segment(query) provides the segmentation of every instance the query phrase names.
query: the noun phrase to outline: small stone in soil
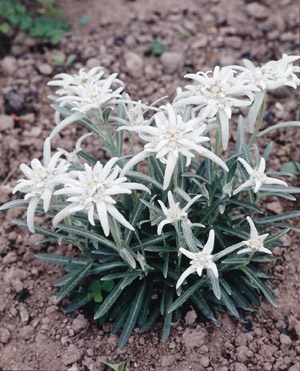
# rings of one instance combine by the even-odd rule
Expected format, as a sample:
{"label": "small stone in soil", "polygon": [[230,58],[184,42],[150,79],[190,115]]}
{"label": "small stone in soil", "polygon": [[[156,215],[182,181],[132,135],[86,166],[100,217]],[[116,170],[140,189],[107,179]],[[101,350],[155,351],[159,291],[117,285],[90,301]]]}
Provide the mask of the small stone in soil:
{"label": "small stone in soil", "polygon": [[81,358],[81,352],[79,349],[78,350],[74,344],[70,344],[66,350],[62,355],[62,361],[64,365],[69,365],[74,363],[77,361]]}
{"label": "small stone in soil", "polygon": [[22,328],[19,335],[21,339],[26,340],[28,340],[33,339],[34,335],[34,329],[31,325],[27,325]]}
{"label": "small stone in soil", "polygon": [[9,342],[10,338],[10,331],[8,329],[1,327],[0,330],[0,342],[3,344],[5,344]]}
{"label": "small stone in soil", "polygon": [[72,327],[76,334],[77,333],[78,333],[85,329],[88,325],[88,321],[81,315],[80,315],[75,319],[74,320],[72,324]]}
{"label": "small stone in soil", "polygon": [[10,130],[8,129],[13,129],[14,125],[14,121],[12,117],[9,115],[0,115],[0,123],[1,131]]}

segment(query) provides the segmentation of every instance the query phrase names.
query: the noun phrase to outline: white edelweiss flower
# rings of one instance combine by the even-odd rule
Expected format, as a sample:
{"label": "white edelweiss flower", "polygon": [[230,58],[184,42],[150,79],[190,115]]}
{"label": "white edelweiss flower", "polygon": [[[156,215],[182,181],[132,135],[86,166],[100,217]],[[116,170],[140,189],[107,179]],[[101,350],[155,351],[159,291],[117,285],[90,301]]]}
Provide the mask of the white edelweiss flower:
{"label": "white edelweiss flower", "polygon": [[[57,125],[52,132],[50,136],[51,139],[58,133],[66,127],[76,121],[81,119],[95,109],[101,115],[102,112],[111,105],[117,103],[121,96],[123,88],[123,82],[116,78],[117,74],[115,73],[104,79],[99,79],[102,75],[100,73],[94,77],[87,80],[83,83],[77,84],[69,84],[66,90],[67,95],[62,96],[56,99],[60,106],[64,106],[69,105],[71,110],[73,113],[60,122],[58,122],[59,118],[59,113],[56,119]],[[114,90],[111,86],[116,83],[122,86]]]}
{"label": "white edelweiss flower", "polygon": [[249,216],[247,216],[247,220],[250,226],[250,239],[242,242],[248,247],[241,250],[236,253],[239,254],[261,252],[268,254],[272,254],[272,252],[268,249],[264,247],[263,243],[266,238],[269,234],[258,235],[258,233],[253,221]]}
{"label": "white edelweiss flower", "polygon": [[121,173],[122,176],[131,168],[138,163],[151,155],[155,155],[162,163],[166,165],[163,188],[167,189],[169,185],[180,154],[186,157],[186,166],[190,165],[192,158],[195,158],[194,151],[200,155],[208,158],[228,172],[228,166],[217,156],[206,148],[201,145],[204,142],[210,141],[208,137],[201,135],[206,131],[206,126],[200,118],[195,118],[188,121],[184,122],[181,115],[177,115],[173,107],[168,103],[164,112],[159,112],[154,115],[156,126],[139,126],[132,128],[126,128],[138,133],[141,139],[147,142],[144,147],[143,151],[139,153],[135,156],[126,164]]}
{"label": "white edelweiss flower", "polygon": [[257,68],[250,60],[244,60],[244,64],[247,69],[241,74],[248,78],[250,84],[254,85],[260,90],[255,93],[255,98],[253,103],[249,110],[248,119],[249,132],[253,133],[260,108],[265,98],[266,92],[269,90],[275,89],[282,86],[289,86],[296,89],[300,84],[300,80],[296,74],[300,72],[300,66],[293,66],[292,62],[299,60],[300,56],[290,56],[283,54],[282,58],[277,61],[270,61]]}
{"label": "white edelweiss flower", "polygon": [[281,86],[290,86],[296,89],[300,84],[300,80],[295,73],[299,73],[300,71],[299,66],[293,66],[292,62],[299,60],[300,56],[288,56],[287,54],[283,54],[282,59],[275,61],[273,60],[266,63],[259,67],[254,66],[252,62],[248,60],[244,60],[244,65],[248,70],[248,74],[247,76],[251,83],[258,87],[260,91],[264,91],[268,90],[275,89]]}
{"label": "white edelweiss flower", "polygon": [[62,73],[54,76],[55,80],[48,82],[47,85],[53,86],[57,86],[62,87],[56,91],[56,94],[61,95],[68,95],[73,94],[72,87],[81,85],[90,81],[97,81],[103,76],[104,72],[104,68],[100,66],[96,66],[98,67],[94,67],[87,72],[86,72],[84,68],[80,69],[78,74],[71,75],[66,73]]}
{"label": "white edelweiss flower", "polygon": [[256,193],[258,192],[262,185],[267,184],[281,185],[287,187],[287,183],[281,180],[269,177],[264,173],[265,171],[265,160],[262,156],[260,163],[257,169],[253,169],[244,159],[239,157],[238,160],[242,163],[249,175],[249,179],[244,183],[234,190],[233,195],[237,194],[238,193],[245,188],[252,187],[255,194]]}
{"label": "white edelweiss flower", "polygon": [[190,267],[185,270],[180,277],[176,285],[176,290],[180,287],[184,281],[190,274],[197,273],[200,278],[202,274],[203,269],[210,269],[216,278],[218,278],[218,270],[216,265],[213,260],[214,255],[211,255],[214,247],[215,234],[214,230],[210,230],[208,240],[204,247],[202,251],[197,253],[193,253],[183,248],[179,248],[179,251],[190,259],[191,258]]}
{"label": "white edelweiss flower", "polygon": [[[250,106],[254,97],[253,91],[259,90],[254,86],[249,85],[247,80],[240,77],[232,67],[222,67],[216,66],[213,72],[199,72],[196,74],[188,74],[184,77],[197,81],[198,85],[187,85],[186,87],[190,92],[190,96],[186,98],[186,91],[182,96],[178,95],[174,104],[176,106],[191,104],[196,105],[201,109],[200,114],[201,118],[206,119],[217,118],[220,125],[222,140],[222,146],[224,150],[227,149],[229,137],[229,120],[233,112],[240,107]],[[247,100],[237,98],[237,97],[246,96]]]}
{"label": "white edelweiss flower", "polygon": [[173,196],[171,191],[168,191],[168,196],[169,208],[166,207],[160,199],[158,201],[166,218],[160,222],[157,229],[157,234],[160,235],[164,226],[168,224],[173,224],[179,221],[183,224],[185,224],[189,227],[195,226],[199,226],[204,227],[201,223],[191,223],[187,216],[188,216],[188,212],[187,212],[189,208],[195,201],[201,197],[201,195],[197,195],[190,200],[182,210],[179,206],[179,202],[175,203]]}
{"label": "white edelweiss flower", "polygon": [[131,100],[130,96],[126,93],[124,95],[123,93],[122,101],[125,112],[125,116],[124,118],[116,117],[116,119],[120,124],[124,125],[119,128],[119,130],[122,130],[127,129],[128,125],[130,127],[141,126],[146,125],[144,126],[150,125],[150,120],[146,119],[145,119],[144,115],[146,111],[150,109],[154,109],[154,107],[148,106],[147,105],[142,103],[140,100],[136,102]]}
{"label": "white edelweiss flower", "polygon": [[14,194],[18,191],[26,194],[24,198],[26,200],[30,200],[27,211],[27,223],[29,231],[33,233],[35,232],[34,225],[34,215],[37,207],[41,199],[43,202],[43,208],[46,213],[48,211],[51,199],[55,189],[55,184],[51,183],[55,177],[64,174],[68,170],[69,164],[67,161],[61,159],[62,152],[58,150],[51,158],[50,139],[46,138],[44,145],[43,160],[44,165],[37,159],[33,159],[30,167],[24,163],[20,164],[20,169],[26,177],[28,179],[20,179],[14,188],[12,193]]}
{"label": "white edelweiss flower", "polygon": [[72,107],[72,111],[76,111],[85,114],[94,109],[98,109],[103,110],[106,104],[115,103],[117,99],[120,99],[123,88],[122,86],[115,90],[112,89],[111,86],[116,79],[117,73],[110,75],[107,79],[97,80],[91,80],[79,85],[70,86],[69,89],[71,94],[58,98],[57,100],[59,103],[68,104]]}
{"label": "white edelweiss flower", "polygon": [[114,197],[120,194],[130,194],[132,189],[150,192],[147,187],[141,184],[127,182],[127,177],[119,177],[120,167],[114,166],[119,159],[115,157],[109,160],[104,166],[98,161],[93,168],[84,163],[85,171],[75,171],[72,173],[76,174],[76,179],[71,177],[63,176],[57,180],[64,184],[64,188],[57,190],[54,195],[67,195],[67,200],[70,204],[59,212],[53,219],[54,227],[63,219],[70,215],[83,211],[87,212],[89,222],[95,226],[94,216],[94,212],[97,211],[97,216],[103,229],[105,236],[109,236],[109,227],[108,214],[109,214],[128,229],[135,230],[125,218],[115,207],[116,201]]}

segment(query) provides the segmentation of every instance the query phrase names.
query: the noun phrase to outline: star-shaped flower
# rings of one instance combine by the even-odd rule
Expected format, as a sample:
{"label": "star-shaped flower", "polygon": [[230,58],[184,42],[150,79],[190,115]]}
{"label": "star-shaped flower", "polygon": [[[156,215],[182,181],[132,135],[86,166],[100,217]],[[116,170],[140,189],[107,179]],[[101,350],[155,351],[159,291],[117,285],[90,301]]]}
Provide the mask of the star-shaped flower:
{"label": "star-shaped flower", "polygon": [[69,95],[73,93],[72,87],[79,86],[90,81],[99,81],[104,73],[104,68],[100,66],[97,66],[90,69],[87,73],[84,68],[80,69],[78,74],[71,75],[66,73],[62,73],[55,75],[53,80],[47,83],[47,85],[52,86],[57,86],[61,88],[56,91],[56,94],[61,95]]}
{"label": "star-shaped flower", "polygon": [[119,159],[115,157],[109,160],[104,166],[98,161],[93,168],[84,163],[85,171],[74,171],[70,176],[66,175],[56,178],[56,181],[64,184],[64,188],[57,190],[54,195],[67,195],[67,201],[72,203],[60,211],[53,219],[53,225],[56,226],[60,221],[68,216],[81,211],[87,212],[89,222],[95,226],[94,216],[94,212],[97,211],[97,216],[103,229],[105,236],[109,236],[109,225],[108,214],[109,214],[128,229],[135,230],[131,225],[114,205],[116,204],[115,196],[122,194],[130,194],[132,189],[150,192],[147,187],[141,184],[127,182],[127,177],[119,177],[120,167],[114,166]]}
{"label": "star-shaped flower", "polygon": [[272,254],[272,252],[268,249],[264,247],[264,241],[269,234],[267,234],[259,235],[252,219],[249,216],[246,218],[250,226],[250,239],[242,242],[248,247],[241,250],[236,253],[239,254],[261,252],[268,254]]}
{"label": "star-shaped flower", "polygon": [[267,184],[281,185],[287,187],[287,183],[281,180],[269,177],[264,173],[265,171],[265,160],[262,156],[260,163],[257,169],[253,169],[243,158],[239,157],[238,160],[242,163],[249,175],[249,179],[244,183],[234,190],[233,195],[237,194],[238,193],[245,188],[252,187],[255,194],[256,193],[258,192],[262,185]]}
{"label": "star-shaped flower", "polygon": [[200,144],[210,140],[207,136],[201,135],[206,131],[206,126],[200,118],[195,118],[185,122],[181,116],[175,110],[170,104],[167,104],[164,112],[159,112],[154,115],[156,126],[139,126],[128,128],[126,130],[136,131],[139,135],[146,143],[143,150],[131,159],[122,170],[121,175],[125,175],[128,170],[141,161],[151,155],[155,155],[162,163],[166,165],[163,188],[167,189],[169,185],[180,154],[186,158],[186,166],[190,165],[192,158],[195,157],[194,152],[209,159],[217,164],[228,172],[228,166],[217,156],[212,152]]}
{"label": "star-shaped flower", "polygon": [[173,224],[180,221],[190,227],[197,225],[198,226],[205,227],[199,223],[191,223],[187,216],[188,216],[187,210],[195,201],[201,197],[201,195],[197,195],[190,200],[182,210],[179,206],[179,202],[175,203],[173,196],[171,191],[168,191],[168,196],[169,208],[166,207],[160,199],[158,201],[161,207],[166,218],[158,224],[157,234],[160,235],[164,226],[168,224]]}
{"label": "star-shaped flower", "polygon": [[[247,80],[239,77],[236,70],[229,66],[220,68],[218,65],[213,70],[205,73],[200,71],[196,74],[187,74],[185,77],[195,81],[198,85],[187,85],[186,87],[191,93],[188,98],[186,92],[178,96],[175,100],[174,106],[191,104],[196,105],[200,112],[200,118],[205,119],[215,118],[219,121],[222,140],[222,146],[225,151],[227,147],[229,138],[229,120],[232,114],[238,108],[250,105],[254,96],[253,91],[259,90],[253,85],[249,85]],[[247,99],[240,99],[240,97],[246,97]]]}
{"label": "star-shaped flower", "polygon": [[[79,75],[60,74],[55,77],[61,77],[61,80],[55,80],[48,83],[50,85],[62,86],[62,88],[56,91],[57,94],[62,95],[55,101],[62,107],[68,106],[72,113],[60,122],[59,123],[60,115],[58,112],[55,117],[57,125],[50,135],[51,139],[58,133],[66,127],[76,121],[82,119],[85,115],[89,115],[91,111],[96,110],[99,118],[103,120],[102,114],[105,109],[116,103],[120,99],[124,84],[121,80],[117,79],[117,73],[111,74],[106,78],[102,78],[104,71],[102,67],[95,67],[88,72],[80,71]],[[116,89],[112,87],[115,83],[120,86]]]}
{"label": "star-shaped flower", "polygon": [[116,81],[116,73],[109,76],[108,78],[96,81],[94,80],[88,81],[83,84],[71,86],[69,88],[71,94],[58,98],[57,101],[61,103],[68,104],[72,107],[72,111],[76,111],[85,114],[94,109],[98,109],[103,110],[108,104],[113,103],[122,96],[120,94],[124,87],[120,87],[115,90],[113,90],[111,86]]}
{"label": "star-shaped flower", "polygon": [[55,189],[55,184],[52,182],[55,177],[63,174],[67,171],[70,165],[67,161],[61,159],[62,151],[58,151],[51,157],[50,139],[48,138],[44,142],[43,164],[37,159],[33,159],[30,167],[24,163],[20,164],[20,169],[26,177],[28,179],[22,179],[18,180],[18,184],[14,187],[12,194],[18,191],[26,193],[24,200],[30,200],[27,211],[27,223],[29,231],[33,233],[35,232],[34,225],[34,215],[37,207],[41,199],[43,202],[43,208],[46,213],[48,211],[51,199]]}
{"label": "star-shaped flower", "polygon": [[268,62],[259,67],[254,66],[250,60],[244,60],[245,67],[247,68],[247,76],[251,83],[258,87],[260,91],[272,90],[282,86],[288,86],[292,87],[296,89],[300,84],[300,80],[295,73],[300,73],[300,66],[293,66],[293,62],[294,62],[300,59],[300,56],[288,56],[287,54],[283,54],[282,58],[276,61],[274,60]]}
{"label": "star-shaped flower", "polygon": [[185,270],[180,277],[176,285],[176,290],[180,287],[184,281],[190,274],[197,273],[200,278],[202,274],[203,269],[210,269],[215,277],[218,278],[218,270],[216,265],[213,260],[213,255],[211,255],[214,247],[215,234],[214,230],[210,230],[208,240],[204,247],[202,251],[197,253],[193,253],[183,248],[179,248],[180,252],[186,256],[191,260],[190,267]]}

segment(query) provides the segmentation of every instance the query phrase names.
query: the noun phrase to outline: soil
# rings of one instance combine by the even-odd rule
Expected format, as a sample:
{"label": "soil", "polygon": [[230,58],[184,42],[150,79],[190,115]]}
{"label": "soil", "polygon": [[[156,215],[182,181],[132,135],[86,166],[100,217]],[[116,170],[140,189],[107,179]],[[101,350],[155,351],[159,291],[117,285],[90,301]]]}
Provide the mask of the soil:
{"label": "soil", "polygon": [[[166,94],[171,98],[178,86],[184,87],[185,83],[183,76],[187,73],[211,69],[213,65],[241,64],[243,58],[250,58],[257,64],[280,58],[282,53],[299,54],[299,4],[297,0],[264,0],[255,2],[250,0],[191,0],[137,1],[121,0],[65,0],[59,5],[71,21],[74,31],[64,37],[58,45],[42,45],[19,32],[9,49],[0,61],[0,204],[12,199],[11,192],[21,174],[18,168],[21,162],[29,163],[31,159],[41,157],[44,140],[55,124],[48,96],[55,91],[45,84],[56,74],[62,72],[75,73],[82,67],[104,66],[109,73],[118,72],[132,98],[151,103]],[[147,333],[134,332],[125,348],[117,350],[118,335],[109,335],[110,323],[100,329],[92,319],[86,317],[79,311],[68,315],[63,312],[65,303],[57,303],[55,299],[58,289],[53,285],[63,274],[61,267],[48,264],[35,258],[35,254],[42,252],[54,252],[58,254],[74,254],[73,246],[35,245],[38,237],[12,224],[13,219],[24,218],[25,209],[14,209],[0,215],[0,370],[71,371],[96,371],[106,369],[101,360],[113,363],[125,362],[126,370],[221,371],[269,370],[300,371],[300,274],[299,234],[293,231],[283,239],[283,246],[274,250],[278,261],[266,265],[265,270],[273,276],[269,283],[278,296],[278,309],[263,301],[262,307],[245,315],[245,321],[239,322],[227,313],[220,314],[221,326],[217,327],[209,322],[197,322],[193,310],[172,330],[168,342],[161,342],[162,324],[158,324]],[[270,95],[264,123],[265,127],[283,120],[295,120],[299,106],[299,91],[287,88],[275,91]],[[269,164],[274,171],[289,159],[286,153],[290,153],[295,161],[300,161],[300,130],[291,128],[287,130],[282,129],[271,137],[274,142],[273,154]],[[264,205],[269,215],[299,208],[299,199],[293,203],[270,200]],[[77,129],[75,124],[60,135],[54,145],[71,150]],[[160,56],[144,55],[152,40],[161,42],[167,51]],[[69,66],[57,66],[53,61],[53,54],[64,59],[75,54],[75,61]],[[78,21],[86,13],[92,17],[85,25],[80,25]],[[300,227],[299,217],[292,224]],[[292,183],[299,186],[299,178]]]}

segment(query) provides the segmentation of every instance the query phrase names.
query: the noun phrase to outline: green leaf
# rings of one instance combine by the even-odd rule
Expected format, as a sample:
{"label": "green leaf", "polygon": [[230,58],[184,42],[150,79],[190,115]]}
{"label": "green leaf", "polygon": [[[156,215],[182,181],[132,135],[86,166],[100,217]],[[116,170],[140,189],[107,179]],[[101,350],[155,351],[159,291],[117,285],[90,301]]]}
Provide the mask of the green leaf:
{"label": "green leaf", "polygon": [[134,294],[136,292],[130,293],[129,293],[121,298],[122,302],[115,306],[115,309],[118,309],[114,310],[110,317],[114,321],[111,332],[112,334],[116,334],[121,328],[124,324],[128,317],[130,309],[131,304],[134,299]]}
{"label": "green leaf", "polygon": [[157,321],[160,316],[160,312],[159,305],[157,304],[150,313],[149,317],[148,317],[147,321],[144,325],[140,330],[142,332],[148,331]]}
{"label": "green leaf", "polygon": [[207,302],[205,298],[202,294],[200,290],[196,291],[191,297],[192,302],[193,302],[203,315],[209,319],[215,321],[213,322],[217,322],[217,321],[214,315],[213,311]]}
{"label": "green leaf", "polygon": [[162,163],[152,155],[148,157],[147,161],[150,174],[150,176],[156,180],[160,186],[160,188],[162,183],[163,185],[164,175],[164,169]]}
{"label": "green leaf", "polygon": [[123,292],[121,288],[123,283],[126,280],[124,279],[117,284],[101,305],[97,310],[94,315],[94,319],[97,319],[105,315],[110,309],[122,293]]}
{"label": "green leaf", "polygon": [[117,251],[118,251],[118,249],[116,245],[112,242],[106,238],[101,236],[101,235],[93,233],[93,232],[88,230],[84,230],[78,227],[71,227],[64,225],[58,225],[57,227],[62,230],[77,235],[88,238],[88,239],[97,241],[104,245]]}
{"label": "green leaf", "polygon": [[92,266],[94,262],[92,259],[91,261],[87,262],[83,269],[78,272],[78,273],[74,275],[73,279],[69,282],[58,292],[56,300],[59,301],[63,299],[69,292],[75,288],[82,279],[83,278],[84,278]]}
{"label": "green leaf", "polygon": [[252,270],[245,266],[244,266],[240,268],[251,281],[255,287],[257,287],[264,295],[269,302],[275,307],[279,306],[278,305],[276,301],[273,293],[271,289],[256,276]]}
{"label": "green leaf", "polygon": [[145,294],[144,301],[143,305],[140,311],[140,313],[138,319],[138,326],[140,329],[144,327],[146,323],[147,317],[150,311],[150,305],[152,300],[153,292],[153,286],[154,286],[152,282],[147,282],[147,290]]}
{"label": "green leaf", "polygon": [[249,300],[257,306],[260,306],[261,304],[258,293],[257,293],[256,289],[254,289],[243,281],[245,280],[241,280],[240,277],[236,277],[236,274],[234,277],[234,281],[233,281],[237,291],[240,295],[244,295],[249,298]]}
{"label": "green leaf", "polygon": [[128,249],[124,248],[122,248],[119,250],[119,254],[122,259],[132,268],[135,269],[136,267],[136,261]]}
{"label": "green leaf", "polygon": [[170,334],[172,318],[172,312],[170,312],[168,311],[170,306],[171,306],[173,299],[173,290],[172,288],[167,290],[165,298],[165,310],[163,332],[163,334],[162,339],[164,343],[168,338]]}
{"label": "green leaf", "polygon": [[3,22],[0,26],[0,32],[5,33],[3,34],[7,34],[8,33],[10,29],[10,25],[6,22]]}
{"label": "green leaf", "polygon": [[100,291],[93,293],[93,298],[95,303],[101,303],[103,301],[103,297]]}
{"label": "green leaf", "polygon": [[107,292],[111,292],[115,286],[115,285],[114,281],[110,280],[112,281],[107,281],[103,282],[102,287],[103,285],[103,290],[105,290]]}
{"label": "green leaf", "polygon": [[296,198],[290,194],[288,193],[273,192],[269,192],[267,193],[260,193],[259,195],[259,199],[273,197],[279,197],[290,200],[291,201],[296,201]]}
{"label": "green leaf", "polygon": [[231,294],[230,296],[237,306],[245,310],[250,310],[252,309],[250,303],[244,294],[243,294],[235,288],[236,287],[231,286]]}
{"label": "green leaf", "polygon": [[[49,237],[53,240],[54,239],[55,240],[69,242],[75,244],[74,240],[71,238],[67,236],[62,235],[59,231],[54,231],[50,229],[35,225],[35,233],[36,233]],[[17,225],[22,227],[27,228],[27,222],[22,220],[14,220],[13,223]]]}
{"label": "green leaf", "polygon": [[152,54],[156,56],[159,56],[164,53],[165,49],[162,43],[157,41],[152,41],[150,44],[149,48],[147,48],[144,52],[145,55],[150,55]]}
{"label": "green leaf", "polygon": [[168,311],[171,312],[172,312],[178,308],[185,303],[190,296],[194,294],[196,290],[197,290],[205,283],[206,279],[202,277],[201,279],[200,279],[191,286],[177,299],[176,299],[170,307]]}
{"label": "green leaf", "polygon": [[125,364],[123,363],[116,364],[108,363],[103,360],[100,359],[100,362],[109,367],[113,370],[116,371],[124,371],[125,369]]}
{"label": "green leaf", "polygon": [[3,211],[16,207],[28,206],[29,205],[29,201],[27,200],[21,199],[19,200],[14,200],[6,202],[5,204],[1,205],[0,210],[1,211]]}
{"label": "green leaf", "polygon": [[165,253],[175,252],[176,253],[178,252],[178,248],[177,247],[167,246],[153,246],[149,245],[151,246],[147,246],[143,249],[146,251],[152,252]]}
{"label": "green leaf", "polygon": [[222,264],[225,264],[234,265],[235,268],[240,265],[244,265],[248,262],[248,258],[246,257],[236,256],[232,256],[234,257],[229,257],[223,260],[222,259]]}
{"label": "green leaf", "polygon": [[144,280],[142,284],[141,283],[139,287],[136,295],[131,305],[129,314],[127,319],[125,323],[118,343],[118,347],[119,349],[123,348],[126,344],[134,328],[138,318],[139,312],[143,304],[143,301],[146,289],[146,280]]}
{"label": "green leaf", "polygon": [[[126,284],[127,285],[133,281],[135,279],[142,273],[142,270],[139,269],[138,271],[130,271],[113,273],[105,276],[100,279],[103,281],[109,281],[118,279],[125,278],[127,279]],[[129,283],[128,282],[129,280]]]}
{"label": "green leaf", "polygon": [[300,172],[300,162],[292,161],[291,161],[282,165],[281,169],[279,170],[282,172],[290,173],[293,177],[296,177],[296,174]]}
{"label": "green leaf", "polygon": [[295,127],[300,127],[300,122],[298,121],[287,121],[289,122],[280,123],[273,126],[267,128],[267,129],[260,131],[257,135],[257,137],[260,137],[274,130],[277,130],[282,128]]}
{"label": "green leaf", "polygon": [[273,242],[276,242],[278,240],[290,231],[290,228],[287,228],[282,231],[280,231],[270,236],[268,236],[264,242],[265,242],[265,245],[267,245]]}
{"label": "green leaf", "polygon": [[215,276],[212,271],[213,270],[207,269],[207,275],[212,286],[213,292],[217,299],[220,299],[221,297],[221,292],[219,283],[219,279],[215,277]]}
{"label": "green leaf", "polygon": [[238,206],[243,209],[246,209],[251,210],[258,213],[262,213],[261,209],[256,205],[249,202],[237,199],[230,198],[229,200],[228,198],[228,203]]}
{"label": "green leaf", "polygon": [[239,313],[234,303],[226,292],[222,287],[221,289],[221,300],[229,311],[237,318],[239,319],[240,318]]}
{"label": "green leaf", "polygon": [[255,222],[257,225],[262,226],[272,226],[274,222],[281,221],[287,219],[298,217],[300,216],[300,211],[291,211],[289,212],[288,212],[272,216],[268,216],[256,219]]}
{"label": "green leaf", "polygon": [[71,281],[78,272],[79,271],[75,271],[71,272],[57,280],[54,285],[56,287],[60,287],[65,285]]}
{"label": "green leaf", "polygon": [[104,272],[108,270],[114,270],[117,268],[127,268],[128,266],[127,264],[122,261],[111,261],[113,262],[104,263],[104,262],[99,265],[95,264],[92,268],[89,273],[89,275],[97,275]]}
{"label": "green leaf", "polygon": [[260,189],[260,190],[267,191],[277,192],[286,193],[300,193],[300,187],[294,187],[292,186],[284,187],[268,185],[263,185]]}
{"label": "green leaf", "polygon": [[70,313],[82,307],[91,301],[94,298],[90,298],[86,295],[83,295],[77,294],[74,299],[72,299],[71,303],[67,305],[65,309],[64,310],[65,313]]}
{"label": "green leaf", "polygon": [[64,256],[56,254],[41,253],[35,255],[36,257],[37,258],[44,261],[55,264],[60,264],[65,265],[70,263],[74,263],[79,265],[86,266],[88,260],[86,259],[78,258],[74,257]]}
{"label": "green leaf", "polygon": [[79,19],[78,23],[80,23],[78,24],[82,26],[89,22],[91,18],[91,15],[89,14],[85,14]]}

